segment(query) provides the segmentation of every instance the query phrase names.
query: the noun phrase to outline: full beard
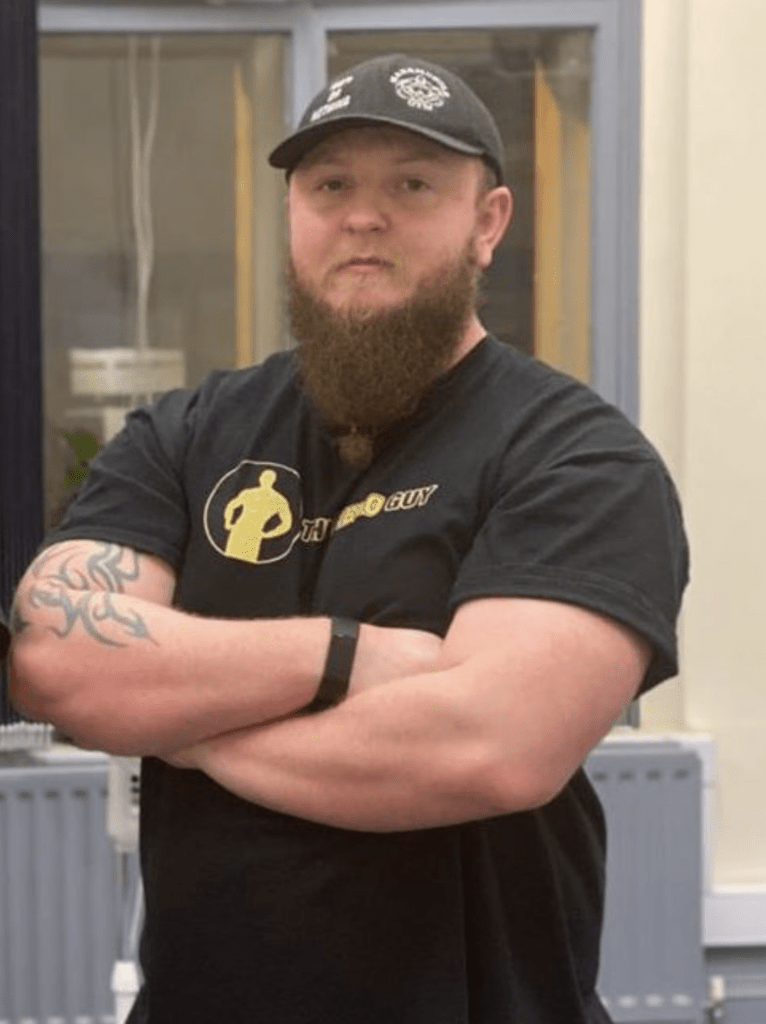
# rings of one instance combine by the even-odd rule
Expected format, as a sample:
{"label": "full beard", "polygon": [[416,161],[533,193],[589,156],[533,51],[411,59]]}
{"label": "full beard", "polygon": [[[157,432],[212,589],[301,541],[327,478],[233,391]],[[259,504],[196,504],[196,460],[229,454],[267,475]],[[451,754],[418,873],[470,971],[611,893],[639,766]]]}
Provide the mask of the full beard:
{"label": "full beard", "polygon": [[352,466],[362,469],[372,461],[376,439],[389,429],[412,415],[435,381],[450,367],[477,303],[479,273],[469,245],[457,260],[424,282],[413,297],[402,304],[378,310],[358,305],[339,312],[301,283],[291,262],[289,269],[289,313],[292,332],[298,343],[298,362],[303,385],[321,418],[332,428],[341,457]]}

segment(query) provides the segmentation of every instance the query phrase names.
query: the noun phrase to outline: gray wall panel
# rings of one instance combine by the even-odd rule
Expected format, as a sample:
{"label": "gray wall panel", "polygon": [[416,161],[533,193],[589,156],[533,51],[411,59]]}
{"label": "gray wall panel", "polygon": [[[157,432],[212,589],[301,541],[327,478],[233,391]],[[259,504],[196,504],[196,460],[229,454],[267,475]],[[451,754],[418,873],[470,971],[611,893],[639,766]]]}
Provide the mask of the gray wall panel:
{"label": "gray wall panel", "polygon": [[[31,766],[19,763],[0,766],[0,996],[0,1022],[40,1024],[109,1024],[114,1017],[110,986],[111,971],[118,952],[122,912],[116,855],[106,833],[107,761],[90,765]],[[131,874],[138,874],[134,855]]]}
{"label": "gray wall panel", "polygon": [[610,743],[602,745],[588,760],[587,770],[606,812],[608,844],[606,907],[599,992],[615,1022],[702,1021],[706,999],[702,944],[701,766],[697,755],[673,743],[642,744]]}

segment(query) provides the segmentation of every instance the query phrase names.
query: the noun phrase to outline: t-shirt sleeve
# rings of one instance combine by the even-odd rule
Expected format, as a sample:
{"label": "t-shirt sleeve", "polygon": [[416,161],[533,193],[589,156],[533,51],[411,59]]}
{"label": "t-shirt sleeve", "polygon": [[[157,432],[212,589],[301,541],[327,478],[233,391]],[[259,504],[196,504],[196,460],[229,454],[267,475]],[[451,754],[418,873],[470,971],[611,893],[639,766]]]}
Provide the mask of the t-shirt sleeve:
{"label": "t-shirt sleeve", "polygon": [[524,596],[572,603],[609,616],[643,635],[652,645],[653,655],[641,688],[642,693],[677,672],[676,620],[688,573],[688,555],[677,494],[662,463],[649,446],[596,445],[568,453],[515,480],[513,463],[507,465],[494,501],[459,572],[451,597],[452,609],[470,599],[492,596]]}
{"label": "t-shirt sleeve", "polygon": [[160,557],[179,570],[188,535],[188,513],[183,484],[183,468],[189,437],[194,425],[196,396],[193,392],[179,390],[166,393],[153,405],[130,413],[122,430],[92,461],[88,478],[67,510],[61,522],[45,539],[46,545],[69,539],[90,539],[125,545]]}

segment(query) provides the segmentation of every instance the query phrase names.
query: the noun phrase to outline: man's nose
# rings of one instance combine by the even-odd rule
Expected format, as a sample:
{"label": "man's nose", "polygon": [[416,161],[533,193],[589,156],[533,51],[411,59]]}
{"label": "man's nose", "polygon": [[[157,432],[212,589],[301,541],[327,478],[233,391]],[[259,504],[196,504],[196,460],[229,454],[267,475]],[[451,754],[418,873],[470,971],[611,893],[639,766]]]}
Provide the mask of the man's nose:
{"label": "man's nose", "polygon": [[389,216],[386,206],[385,197],[376,191],[359,189],[354,195],[349,198],[344,217],[344,226],[347,230],[361,232],[385,230],[389,222]]}

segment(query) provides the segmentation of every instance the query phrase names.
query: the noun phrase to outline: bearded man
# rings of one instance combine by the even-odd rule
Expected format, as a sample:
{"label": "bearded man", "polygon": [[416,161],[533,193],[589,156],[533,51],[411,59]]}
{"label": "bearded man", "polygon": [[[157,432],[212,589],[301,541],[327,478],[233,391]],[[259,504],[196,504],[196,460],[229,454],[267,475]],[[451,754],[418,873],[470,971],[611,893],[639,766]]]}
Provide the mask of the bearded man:
{"label": "bearded man", "polygon": [[686,545],[674,488],[654,450],[624,418],[589,389],[487,336],[476,311],[477,284],[512,216],[512,195],[504,181],[501,137],[485,107],[459,77],[426,61],[395,55],[363,63],[321,93],[270,160],[288,176],[291,314],[297,348],[244,371],[215,373],[197,390],[173,392],[130,417],[124,430],[93,463],[90,480],[18,587],[14,656],[16,703],[89,747],[142,756],[141,839],[146,908],[142,953],[144,981],[130,1024],[593,1024],[607,1019],[595,990],[603,897],[604,834],[600,806],[580,765],[632,698],[676,672],[675,622],[687,571]]}

